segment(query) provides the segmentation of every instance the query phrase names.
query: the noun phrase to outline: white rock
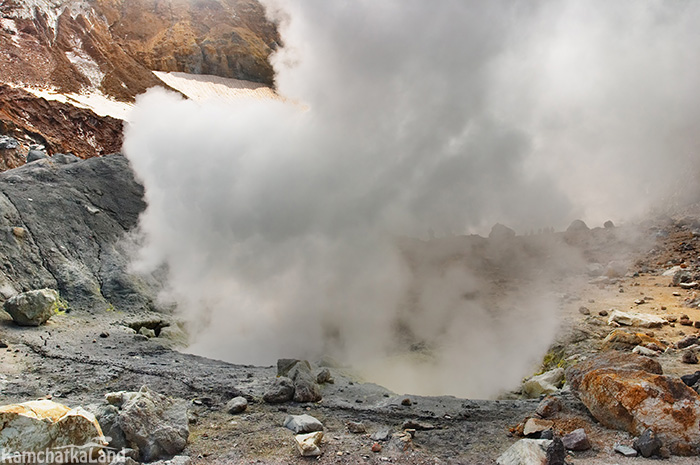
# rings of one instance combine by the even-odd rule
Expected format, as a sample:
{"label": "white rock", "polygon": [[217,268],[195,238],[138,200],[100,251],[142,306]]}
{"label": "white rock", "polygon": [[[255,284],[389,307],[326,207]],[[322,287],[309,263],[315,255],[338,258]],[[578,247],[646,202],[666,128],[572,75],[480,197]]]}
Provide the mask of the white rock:
{"label": "white rock", "polygon": [[564,379],[565,373],[563,368],[557,368],[539,375],[534,376],[523,383],[522,387],[522,391],[525,396],[529,398],[536,398],[543,394],[552,394],[558,391],[557,387]]}
{"label": "white rock", "polygon": [[514,444],[499,457],[496,461],[498,465],[544,465],[547,461],[547,450],[552,443],[552,440],[522,439]]}
{"label": "white rock", "polygon": [[693,281],[695,282],[685,283],[679,283],[679,287],[683,288],[684,289],[690,289],[694,288],[698,286],[698,282]]}
{"label": "white rock", "polygon": [[321,455],[320,445],[323,438],[323,432],[318,431],[306,434],[300,434],[295,436],[297,447],[302,456],[317,456]]}
{"label": "white rock", "polygon": [[670,276],[671,277],[675,275],[676,273],[682,269],[680,266],[673,266],[673,267],[667,270],[663,273],[662,272],[662,276],[668,277]]}
{"label": "white rock", "polygon": [[637,345],[631,352],[641,355],[649,357],[656,357],[660,354],[656,351],[643,346],[642,346]]}
{"label": "white rock", "polygon": [[654,327],[659,327],[668,323],[665,319],[655,315],[643,313],[631,312],[626,312],[618,310],[612,310],[608,319],[608,324],[613,326],[615,322],[620,325],[645,327],[649,328]]}
{"label": "white rock", "polygon": [[73,409],[49,400],[42,400],[2,406],[0,408],[0,449],[5,455],[24,452],[46,452],[50,451],[54,453],[54,464],[65,463],[70,460],[71,452],[87,459],[95,458],[100,450],[107,445],[100,427],[94,416],[80,407]]}
{"label": "white rock", "polygon": [[52,289],[40,289],[21,293],[11,298],[5,302],[4,307],[5,311],[10,314],[16,324],[24,326],[38,326],[44,323],[55,314],[58,308],[59,298],[58,292]]}
{"label": "white rock", "polygon": [[320,421],[309,415],[306,414],[302,415],[288,415],[285,419],[283,426],[291,430],[295,433],[307,433],[321,431],[323,430],[323,426]]}

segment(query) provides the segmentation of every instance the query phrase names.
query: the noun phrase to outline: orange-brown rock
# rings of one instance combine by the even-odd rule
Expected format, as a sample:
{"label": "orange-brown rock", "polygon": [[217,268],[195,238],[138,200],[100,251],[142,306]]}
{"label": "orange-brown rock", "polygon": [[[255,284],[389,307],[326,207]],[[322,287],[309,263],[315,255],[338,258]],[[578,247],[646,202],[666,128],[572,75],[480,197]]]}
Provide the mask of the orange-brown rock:
{"label": "orange-brown rock", "polygon": [[616,329],[609,334],[603,341],[602,350],[632,350],[636,345],[656,344],[659,348],[664,349],[668,346],[656,338],[643,333],[631,333],[620,329]]}
{"label": "orange-brown rock", "polygon": [[574,391],[596,419],[608,427],[623,430],[638,436],[647,428],[651,428],[669,449],[676,455],[695,455],[700,453],[700,397],[679,379],[662,375],[660,366],[657,362],[646,357],[613,351],[604,353],[570,368],[567,372],[567,377]]}

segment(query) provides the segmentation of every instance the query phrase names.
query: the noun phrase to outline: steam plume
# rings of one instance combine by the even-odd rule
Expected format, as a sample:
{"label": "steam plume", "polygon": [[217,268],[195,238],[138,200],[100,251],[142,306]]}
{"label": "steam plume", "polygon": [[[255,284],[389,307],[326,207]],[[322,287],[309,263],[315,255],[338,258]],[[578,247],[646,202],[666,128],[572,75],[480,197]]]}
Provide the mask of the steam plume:
{"label": "steam plume", "polygon": [[[193,324],[193,351],[242,363],[270,363],[279,357],[314,357],[326,352],[353,361],[369,361],[401,379],[403,390],[487,397],[514,385],[531,370],[557,329],[553,305],[545,299],[523,295],[499,313],[488,298],[464,299],[488,285],[471,266],[447,265],[423,276],[408,264],[399,237],[427,238],[430,230],[440,237],[484,231],[498,220],[523,231],[544,226],[562,226],[578,215],[592,222],[644,211],[653,199],[677,194],[683,174],[697,171],[698,131],[692,131],[700,107],[695,89],[700,63],[690,44],[698,43],[699,6],[692,2],[604,1],[479,2],[403,0],[340,2],[302,0],[265,1],[269,14],[279,22],[284,45],[274,57],[278,91],[286,100],[195,103],[154,88],[139,99],[125,137],[125,151],[145,187],[148,206],[139,224],[144,241],[135,267],[146,272],[166,263],[169,271],[169,295]],[[429,363],[403,356],[402,333],[429,345]]]}

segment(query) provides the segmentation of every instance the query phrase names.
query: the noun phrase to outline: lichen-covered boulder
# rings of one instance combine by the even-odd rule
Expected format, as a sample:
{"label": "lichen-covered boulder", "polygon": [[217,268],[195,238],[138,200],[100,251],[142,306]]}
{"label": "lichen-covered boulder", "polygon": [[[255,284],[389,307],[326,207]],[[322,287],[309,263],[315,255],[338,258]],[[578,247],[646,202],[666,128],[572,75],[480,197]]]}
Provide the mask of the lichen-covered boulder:
{"label": "lichen-covered boulder", "polygon": [[48,321],[50,317],[54,315],[59,308],[59,295],[57,291],[52,289],[39,289],[18,294],[7,300],[4,305],[4,310],[9,313],[15,323],[22,326],[38,326]]}
{"label": "lichen-covered boulder", "polygon": [[71,462],[75,457],[83,459],[95,459],[103,447],[107,445],[100,427],[94,416],[80,407],[73,409],[49,400],[41,400],[17,404],[0,406],[0,449],[5,457],[9,457],[13,454],[32,453],[42,453],[47,463],[59,464]]}
{"label": "lichen-covered boulder", "polygon": [[581,363],[567,370],[567,377],[572,389],[586,406],[592,415],[605,426],[626,431],[636,436],[640,435],[648,428],[654,431],[660,440],[676,455],[696,455],[700,453],[700,396],[678,378],[662,375],[661,367],[656,361],[636,354],[613,352],[607,352]]}

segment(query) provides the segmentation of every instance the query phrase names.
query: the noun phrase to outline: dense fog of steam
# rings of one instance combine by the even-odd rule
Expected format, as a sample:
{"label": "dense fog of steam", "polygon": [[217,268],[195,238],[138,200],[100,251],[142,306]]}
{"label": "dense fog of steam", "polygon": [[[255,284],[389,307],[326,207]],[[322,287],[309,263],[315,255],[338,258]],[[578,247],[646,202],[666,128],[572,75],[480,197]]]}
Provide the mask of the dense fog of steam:
{"label": "dense fog of steam", "polygon": [[[679,182],[697,171],[697,91],[700,56],[694,53],[700,9],[690,2],[604,1],[481,2],[406,0],[339,2],[301,0],[266,1],[269,15],[279,22],[284,45],[273,58],[278,92],[286,100],[195,103],[156,89],[139,99],[126,133],[124,149],[146,190],[147,209],[141,218],[142,247],[135,266],[145,272],[166,263],[169,271],[168,295],[192,324],[194,352],[243,363],[270,363],[279,357],[317,357],[326,353],[400,380],[402,390],[486,397],[513,386],[532,370],[556,332],[555,306],[541,298],[522,294],[495,304],[478,293],[488,281],[468,265],[435,265],[434,272],[419,276],[398,246],[400,236],[426,239],[485,231],[498,220],[522,231],[549,226],[563,227],[578,215],[595,222],[643,211],[655,199],[690,191]],[[540,269],[541,286],[549,275]]]}

